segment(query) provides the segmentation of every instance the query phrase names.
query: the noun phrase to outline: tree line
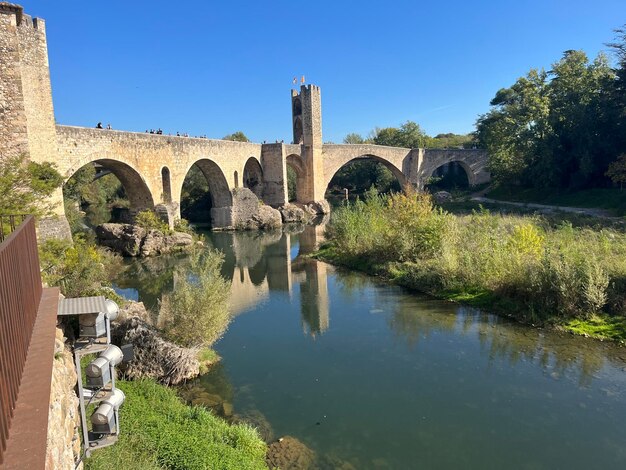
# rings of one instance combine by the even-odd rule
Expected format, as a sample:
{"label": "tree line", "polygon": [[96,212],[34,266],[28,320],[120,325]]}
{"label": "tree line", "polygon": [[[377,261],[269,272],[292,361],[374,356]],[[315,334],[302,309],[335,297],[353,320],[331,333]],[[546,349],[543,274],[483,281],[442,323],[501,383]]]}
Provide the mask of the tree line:
{"label": "tree line", "polygon": [[592,62],[582,50],[566,50],[561,59],[555,62],[550,70],[532,69],[511,86],[498,91],[490,103],[491,109],[477,119],[475,137],[479,145],[489,151],[492,176],[498,183],[510,183],[524,187],[551,188],[573,190],[610,185],[611,181],[626,182],[626,157],[621,157],[626,151],[626,28],[616,30],[616,43],[609,44],[617,63],[613,67],[608,56],[601,52]]}

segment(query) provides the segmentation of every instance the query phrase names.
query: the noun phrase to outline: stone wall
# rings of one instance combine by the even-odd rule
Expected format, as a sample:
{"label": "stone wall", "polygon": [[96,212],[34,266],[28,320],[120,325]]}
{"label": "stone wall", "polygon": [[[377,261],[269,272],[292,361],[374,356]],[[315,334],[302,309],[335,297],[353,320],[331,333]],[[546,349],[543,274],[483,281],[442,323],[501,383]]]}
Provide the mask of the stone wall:
{"label": "stone wall", "polygon": [[[77,382],[77,377],[74,366],[72,353],[65,346],[62,330],[57,328],[55,342],[55,357],[53,363],[48,429],[46,456],[46,470],[70,470],[75,468],[75,463],[78,459],[81,451],[81,440],[79,434],[79,428],[80,420],[78,408],[78,398],[74,390]],[[78,468],[82,470],[82,462]]]}
{"label": "stone wall", "polygon": [[264,144],[262,147],[261,162],[263,173],[263,187],[262,198],[265,203],[273,207],[278,207],[288,202],[287,187],[287,174],[285,150],[285,146],[281,144]]}
{"label": "stone wall", "polygon": [[18,33],[18,24],[22,19],[22,8],[18,6],[4,3],[0,3],[0,54],[2,58],[0,62],[0,158],[14,157],[24,153],[28,153],[28,144],[21,75],[20,58],[20,43]]}

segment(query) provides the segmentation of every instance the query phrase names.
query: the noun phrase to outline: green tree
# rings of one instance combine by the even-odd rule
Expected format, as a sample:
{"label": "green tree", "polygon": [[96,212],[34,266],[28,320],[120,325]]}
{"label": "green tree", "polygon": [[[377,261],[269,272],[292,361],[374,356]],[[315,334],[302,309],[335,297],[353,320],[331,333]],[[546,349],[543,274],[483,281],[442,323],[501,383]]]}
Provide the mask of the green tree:
{"label": "green tree", "polygon": [[343,143],[348,144],[362,144],[366,143],[366,141],[360,134],[356,133],[350,133],[346,135],[347,136],[343,139]]}
{"label": "green tree", "polygon": [[41,163],[29,162],[24,155],[0,159],[0,215],[19,214],[32,214],[39,217],[52,214],[55,205],[48,202],[55,190],[60,187],[63,182],[63,177],[56,169],[55,165],[48,162]]}
{"label": "green tree", "polygon": [[489,150],[492,175],[497,181],[518,183],[527,186],[550,188],[577,188],[603,184],[606,180],[605,175],[608,165],[620,151],[616,136],[620,134],[617,124],[613,95],[616,77],[605,56],[601,53],[591,64],[583,51],[566,51],[561,59],[555,63],[549,72],[532,70],[509,88],[499,90],[491,103],[493,109],[478,118],[476,135],[480,145]]}
{"label": "green tree", "polygon": [[622,154],[613,162],[609,164],[606,174],[615,184],[619,184],[621,189],[623,189],[623,184],[626,183],[626,154]]}
{"label": "green tree", "polygon": [[250,141],[246,135],[241,131],[237,131],[231,134],[230,134],[223,137],[223,140],[237,141],[240,142],[250,142]]}
{"label": "green tree", "polygon": [[509,88],[499,90],[490,104],[494,108],[486,114],[479,117],[477,124],[477,138],[480,145],[489,151],[491,172],[495,180],[503,182],[520,181],[526,176],[527,169],[533,165],[538,153],[538,143],[549,139],[552,133],[548,120],[550,106],[547,85],[547,72],[533,69],[526,76],[519,79]]}
{"label": "green tree", "polygon": [[398,128],[376,128],[373,132],[373,136],[372,140],[374,144],[389,146],[411,148],[415,148],[424,147],[427,139],[427,135],[423,131],[418,124],[412,121],[407,121]]}

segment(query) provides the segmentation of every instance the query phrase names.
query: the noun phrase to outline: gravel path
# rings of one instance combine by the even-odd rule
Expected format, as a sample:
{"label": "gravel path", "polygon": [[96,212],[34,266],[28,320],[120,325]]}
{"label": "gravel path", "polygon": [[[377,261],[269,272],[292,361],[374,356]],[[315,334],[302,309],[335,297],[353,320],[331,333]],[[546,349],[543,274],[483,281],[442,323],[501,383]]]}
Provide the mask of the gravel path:
{"label": "gravel path", "polygon": [[594,208],[584,208],[564,206],[547,205],[541,204],[505,201],[493,199],[481,196],[475,196],[470,199],[476,202],[509,205],[523,208],[534,209],[540,212],[546,213],[559,211],[587,215],[597,217],[619,220],[622,218],[612,216],[608,210]]}

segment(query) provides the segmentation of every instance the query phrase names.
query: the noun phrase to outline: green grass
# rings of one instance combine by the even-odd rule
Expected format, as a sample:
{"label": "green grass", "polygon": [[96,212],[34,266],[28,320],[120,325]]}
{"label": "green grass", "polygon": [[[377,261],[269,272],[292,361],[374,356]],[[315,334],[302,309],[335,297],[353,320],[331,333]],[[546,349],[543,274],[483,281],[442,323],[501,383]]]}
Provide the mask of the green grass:
{"label": "green grass", "polygon": [[148,380],[131,382],[119,381],[118,385],[126,395],[126,400],[120,411],[121,433],[119,441],[113,446],[96,451],[85,462],[86,470],[139,469],[197,470],[204,469],[266,469],[265,461],[266,445],[253,428],[246,425],[230,425],[204,408],[185,405],[172,390]]}
{"label": "green grass", "polygon": [[626,318],[622,317],[613,317],[606,315],[595,315],[588,319],[573,319],[564,324],[564,329],[575,334],[600,339],[612,340],[622,342],[626,342]]}
{"label": "green grass", "polygon": [[200,363],[200,375],[206,374],[209,370],[211,366],[221,360],[221,358],[215,350],[211,348],[202,348],[198,353],[197,358]]}
{"label": "green grass", "polygon": [[626,215],[626,192],[617,188],[596,188],[577,191],[558,191],[532,188],[524,189],[508,186],[502,186],[492,190],[485,196],[490,198],[516,202],[545,204],[550,205],[565,206],[585,208],[596,208],[610,211],[613,215],[620,216]]}

